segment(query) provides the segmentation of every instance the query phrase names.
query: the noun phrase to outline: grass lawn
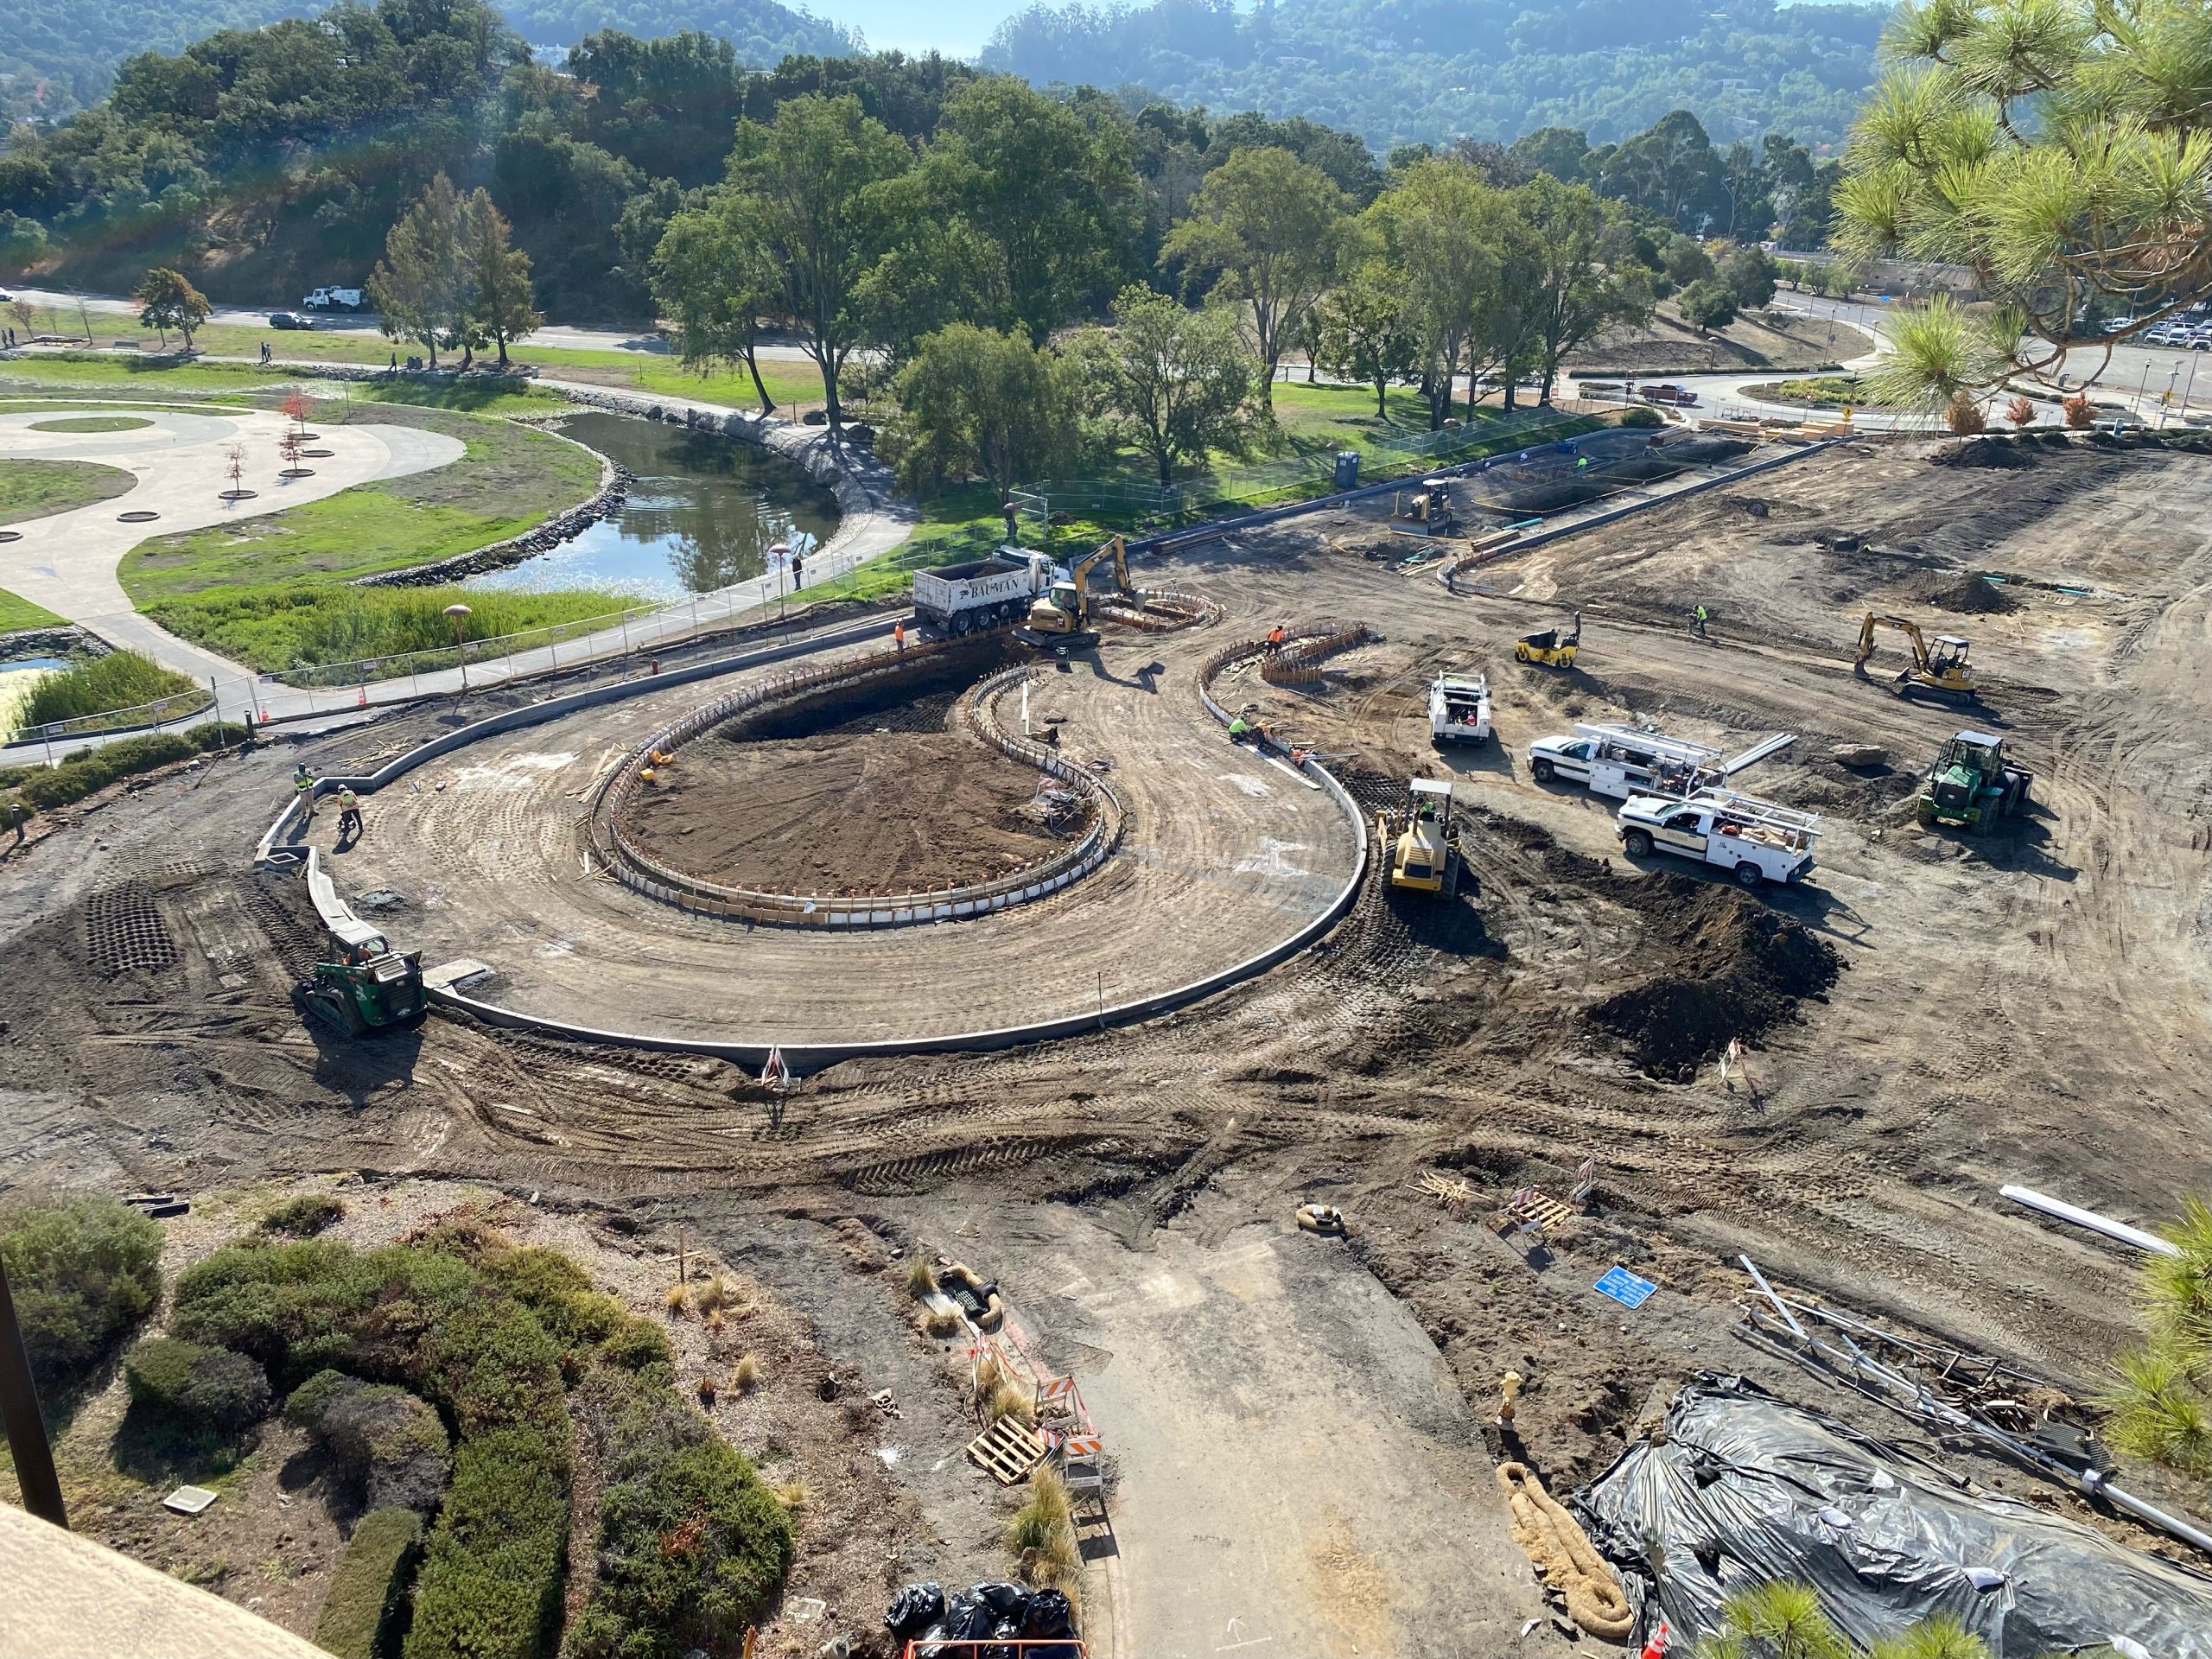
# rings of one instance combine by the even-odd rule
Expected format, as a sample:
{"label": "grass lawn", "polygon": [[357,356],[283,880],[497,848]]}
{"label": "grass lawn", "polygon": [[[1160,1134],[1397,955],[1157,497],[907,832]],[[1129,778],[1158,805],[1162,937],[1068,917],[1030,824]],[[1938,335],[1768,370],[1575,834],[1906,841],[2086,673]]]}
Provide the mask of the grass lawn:
{"label": "grass lawn", "polygon": [[11,524],[79,508],[125,493],[137,484],[132,474],[119,468],[86,462],[33,459],[12,461],[0,467],[0,524]]}
{"label": "grass lawn", "polygon": [[1862,404],[1866,400],[1857,376],[1828,375],[1814,378],[1790,378],[1744,388],[1744,396],[1758,400],[1834,406]]}
{"label": "grass lawn", "polygon": [[108,433],[143,429],[153,423],[144,416],[118,414],[70,416],[31,423],[30,430],[42,432],[89,434]]}
{"label": "grass lawn", "polygon": [[31,391],[65,387],[117,388],[129,386],[150,393],[182,390],[227,392],[283,383],[283,372],[241,364],[178,363],[168,359],[145,361],[120,356],[73,353],[60,355],[17,358],[0,364],[0,387]]}
{"label": "grass lawn", "polygon": [[0,634],[30,629],[67,626],[64,619],[8,591],[0,590]]}
{"label": "grass lawn", "polygon": [[564,440],[513,423],[423,410],[413,423],[463,437],[468,448],[462,461],[428,473],[365,485],[291,509],[148,540],[124,556],[118,578],[139,607],[217,588],[303,581],[335,581],[435,562],[518,534],[590,495],[599,485],[599,463],[592,454]]}

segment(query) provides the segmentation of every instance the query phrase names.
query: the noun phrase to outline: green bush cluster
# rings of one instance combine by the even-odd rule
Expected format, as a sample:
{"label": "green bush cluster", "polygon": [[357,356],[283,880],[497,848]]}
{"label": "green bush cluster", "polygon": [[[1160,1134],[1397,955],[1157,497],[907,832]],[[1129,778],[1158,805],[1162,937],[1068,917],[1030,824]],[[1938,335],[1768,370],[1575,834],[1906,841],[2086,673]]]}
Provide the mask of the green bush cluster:
{"label": "green bush cluster", "polygon": [[198,680],[162,666],[145,654],[130,650],[119,650],[43,676],[30,690],[20,711],[21,724],[29,727],[110,713],[200,690]]}
{"label": "green bush cluster", "polygon": [[160,1299],[162,1230],[141,1213],[110,1198],[79,1195],[14,1199],[0,1209],[0,1261],[4,1262],[22,1337],[34,1372],[42,1382],[64,1382],[79,1377],[126,1332],[142,1320]]}
{"label": "green bush cluster", "polygon": [[1657,410],[1646,406],[1631,407],[1623,414],[1618,423],[1621,427],[1638,429],[1656,429],[1665,426],[1664,418]]}
{"label": "green bush cluster", "polygon": [[0,781],[0,808],[11,798],[41,812],[68,805],[123,778],[136,775],[205,753],[243,743],[250,735],[247,727],[236,722],[215,721],[175,732],[149,734],[72,753],[58,766],[10,768]]}
{"label": "green bush cluster", "polygon": [[125,1357],[124,1371],[130,1400],[188,1428],[231,1433],[260,1421],[269,1411],[273,1397],[265,1375],[254,1360],[223,1349],[164,1337],[151,1337],[137,1343]]}
{"label": "green bush cluster", "polygon": [[313,1237],[344,1217],[346,1208],[341,1201],[326,1193],[312,1192],[296,1196],[276,1206],[259,1223],[262,1232],[299,1238]]}
{"label": "green bush cluster", "polygon": [[409,1508],[375,1509],[360,1519],[338,1561],[313,1634],[316,1645],[340,1659],[383,1659],[393,1648],[393,1635],[404,1605],[407,1585],[421,1551],[423,1528],[420,1516]]}
{"label": "green bush cluster", "polygon": [[746,1626],[762,1617],[787,1572],[794,1547],[789,1516],[744,1457],[718,1436],[701,1414],[664,1386],[601,1366],[579,1389],[580,1408],[607,1478],[601,1497],[595,1584],[567,1644],[570,1659],[675,1659],[692,1649],[734,1651]]}
{"label": "green bush cluster", "polygon": [[369,1508],[403,1507],[428,1512],[435,1509],[449,1471],[449,1440],[441,1418],[425,1402],[398,1385],[371,1383],[334,1370],[325,1370],[295,1390],[285,1404],[286,1419],[308,1431],[334,1459],[348,1484],[363,1493]]}
{"label": "green bush cluster", "polygon": [[617,1299],[593,1288],[588,1275],[568,1257],[543,1248],[528,1247],[498,1255],[486,1263],[486,1274],[531,1309],[542,1326],[569,1352],[566,1366],[573,1373],[591,1356],[623,1370],[645,1371],[658,1366],[664,1382],[672,1366],[672,1354],[664,1332],[652,1321],[632,1315]]}

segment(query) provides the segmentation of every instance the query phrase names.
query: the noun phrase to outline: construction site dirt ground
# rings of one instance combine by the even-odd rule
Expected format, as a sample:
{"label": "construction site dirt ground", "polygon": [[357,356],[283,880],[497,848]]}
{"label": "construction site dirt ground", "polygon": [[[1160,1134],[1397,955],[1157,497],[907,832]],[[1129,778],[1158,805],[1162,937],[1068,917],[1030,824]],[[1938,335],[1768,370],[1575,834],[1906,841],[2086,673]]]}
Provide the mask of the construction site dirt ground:
{"label": "construction site dirt ground", "polygon": [[[889,1473],[923,1515],[921,1553],[881,1570],[1003,1573],[996,1494],[966,1465],[948,1367],[884,1281],[890,1248],[946,1249],[1001,1283],[1022,1328],[1082,1382],[1107,1443],[1116,1507],[1084,1586],[1098,1652],[1198,1653],[1270,1635],[1278,1652],[1430,1651],[1433,1625],[1516,1631],[1538,1604],[1507,1555],[1486,1466],[1500,1376],[1526,1379],[1512,1445],[1560,1491],[1601,1470],[1688,1372],[1726,1370],[1910,1441],[1909,1426],[1738,1339],[1745,1252],[1780,1286],[2010,1362],[2086,1395],[2134,1332],[2126,1254],[1999,1200],[2013,1181],[2145,1224],[2210,1186],[2205,950],[2212,701],[2212,459],[2152,450],[2041,450],[2029,469],[1938,465],[1929,445],[1859,442],[1482,566],[1459,592],[1345,550],[1385,512],[1314,513],[1139,565],[1139,581],[1206,594],[1227,616],[1188,637],[1108,632],[1096,658],[1047,671],[1037,700],[1086,752],[1166,756],[1189,779],[1106,774],[1204,814],[1234,811],[1210,771],[1174,761],[1200,660],[1272,626],[1365,622],[1376,634],[1301,691],[1233,667],[1215,689],[1324,756],[1369,809],[1394,804],[1414,772],[1453,779],[1477,889],[1452,906],[1389,896],[1372,881],[1322,942],[1235,988],[1141,1024],[1005,1052],[849,1061],[775,1095],[720,1061],[566,1045],[442,1015],[409,1035],[350,1045],[302,1025],[288,996],[315,942],[297,880],[245,868],[297,759],[339,772],[448,728],[442,708],[175,773],[105,799],[0,869],[0,1181],[194,1192],[309,1174],[480,1181],[582,1221],[690,1227],[793,1311],[818,1362],[938,1408],[909,1417]],[[1524,745],[1580,721],[1643,721],[1731,751],[1777,730],[1800,739],[1741,784],[1824,817],[1807,886],[1747,894],[1681,866],[1637,868],[1620,854],[1610,803],[1529,778]],[[1235,910],[1236,888],[1114,887],[1113,864],[1033,917],[1025,950],[1042,977],[1111,956],[1141,979],[1167,926],[1145,894]],[[1995,731],[2036,777],[2029,816],[1987,838],[1917,829],[1907,798],[1941,741],[1967,726]],[[1860,617],[1871,607],[1971,637],[1986,700],[1967,709],[1900,697],[1850,671]],[[962,925],[913,931],[860,976],[889,1005],[1003,995],[944,968]],[[1596,1166],[1592,1212],[1533,1256],[1484,1225],[1487,1211],[1530,1182],[1562,1195],[1586,1156]],[[1489,671],[1499,743],[1440,753],[1428,744],[1424,683],[1442,668]],[[339,879],[348,893],[378,882],[377,840],[442,809],[386,793]],[[1584,616],[1576,670],[1516,665],[1514,638]],[[1946,1445],[1948,1465],[2081,1515],[2078,1500]],[[1592,1287],[1616,1263],[1662,1287],[1632,1313]],[[1729,1034],[1745,1037],[1757,1090],[1722,1084],[1711,1061]],[[1292,1211],[1311,1199],[1344,1210],[1344,1240],[1297,1233]],[[2202,1517],[2203,1494],[2131,1469],[2132,1486]],[[384,921],[404,942],[423,896],[398,884]],[[1852,770],[1829,758],[1835,744],[1881,745],[1886,765]],[[1998,573],[2014,608],[1986,609],[1964,579]],[[1430,1171],[1473,1189],[1464,1211],[1421,1189]],[[1465,1540],[1472,1567],[1438,1554],[1438,1532]]]}

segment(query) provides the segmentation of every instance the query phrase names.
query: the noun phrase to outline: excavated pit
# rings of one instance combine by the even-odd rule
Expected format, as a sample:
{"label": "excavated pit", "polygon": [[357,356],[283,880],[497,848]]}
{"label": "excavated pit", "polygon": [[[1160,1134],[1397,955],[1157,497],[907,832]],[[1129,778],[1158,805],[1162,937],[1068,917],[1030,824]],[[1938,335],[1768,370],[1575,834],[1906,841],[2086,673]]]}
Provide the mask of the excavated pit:
{"label": "excavated pit", "polygon": [[1080,837],[1090,823],[1090,806],[1062,785],[989,747],[968,731],[953,713],[963,696],[1011,661],[1002,642],[993,640],[918,661],[913,674],[753,710],[687,745],[649,781],[620,822],[632,843],[658,863],[706,882],[759,891],[830,895],[937,891],[995,880],[1052,855]]}

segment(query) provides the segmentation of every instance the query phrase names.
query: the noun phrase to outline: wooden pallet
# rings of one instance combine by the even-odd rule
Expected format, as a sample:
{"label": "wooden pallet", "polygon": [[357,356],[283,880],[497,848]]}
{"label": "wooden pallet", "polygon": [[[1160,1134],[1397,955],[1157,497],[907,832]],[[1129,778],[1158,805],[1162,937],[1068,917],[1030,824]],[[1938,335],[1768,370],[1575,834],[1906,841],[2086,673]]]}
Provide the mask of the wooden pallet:
{"label": "wooden pallet", "polygon": [[967,1456],[986,1471],[1002,1486],[1021,1483],[1046,1456],[1048,1448],[1042,1434],[1012,1417],[1002,1417],[978,1436],[967,1447]]}
{"label": "wooden pallet", "polygon": [[1534,1226],[1548,1237],[1558,1235],[1571,1227],[1576,1215],[1567,1205],[1537,1189],[1532,1189],[1528,1198],[1510,1203],[1494,1217],[1494,1224],[1500,1233],[1509,1233],[1521,1227]]}
{"label": "wooden pallet", "polygon": [[1471,1185],[1432,1171],[1424,1173],[1418,1185],[1421,1192],[1449,1208],[1464,1209],[1473,1203],[1476,1194]]}

